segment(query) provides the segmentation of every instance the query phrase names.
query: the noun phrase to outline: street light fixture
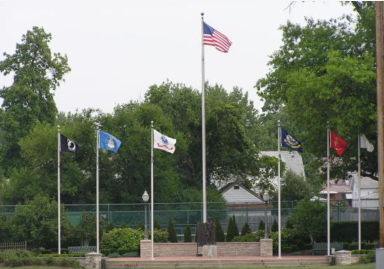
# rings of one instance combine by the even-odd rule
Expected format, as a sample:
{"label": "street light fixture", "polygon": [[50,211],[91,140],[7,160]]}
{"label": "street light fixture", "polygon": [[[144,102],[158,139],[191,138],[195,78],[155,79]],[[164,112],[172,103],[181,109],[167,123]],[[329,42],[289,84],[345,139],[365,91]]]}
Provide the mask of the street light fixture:
{"label": "street light fixture", "polygon": [[263,195],[263,199],[265,203],[265,215],[264,213],[265,217],[265,239],[268,239],[268,231],[267,214],[267,205],[269,201],[269,194],[266,190]]}
{"label": "street light fixture", "polygon": [[149,200],[149,195],[146,190],[145,190],[142,196],[142,200],[143,200],[145,204],[144,203],[145,213],[145,228],[144,239],[147,240],[148,240],[147,225],[147,203]]}

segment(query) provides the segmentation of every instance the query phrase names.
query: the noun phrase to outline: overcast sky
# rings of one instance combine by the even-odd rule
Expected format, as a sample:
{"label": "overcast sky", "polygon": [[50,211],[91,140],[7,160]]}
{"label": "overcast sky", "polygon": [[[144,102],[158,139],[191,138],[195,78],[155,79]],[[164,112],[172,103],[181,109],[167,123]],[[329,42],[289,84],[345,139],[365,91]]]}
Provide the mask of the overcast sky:
{"label": "overcast sky", "polygon": [[[65,81],[56,91],[55,100],[59,110],[66,112],[87,108],[98,108],[105,112],[112,112],[115,105],[135,100],[142,100],[149,86],[168,80],[201,89],[201,12],[205,12],[205,22],[227,36],[233,43],[228,54],[221,53],[213,47],[205,46],[206,78],[211,84],[222,84],[228,91],[237,86],[248,92],[251,99],[255,101],[258,109],[262,108],[254,87],[257,80],[263,77],[268,71],[267,63],[270,55],[281,46],[281,32],[278,27],[288,21],[303,24],[305,16],[320,19],[336,18],[346,14],[353,14],[351,5],[343,6],[337,1],[298,2],[289,9],[286,9],[292,1],[250,0],[101,0],[40,0],[0,0],[0,60],[4,59],[3,52],[13,53],[17,42],[21,41],[21,36],[34,26],[42,27],[52,34],[53,39],[50,45],[53,52],[67,54],[72,71],[65,76]],[[12,77],[0,75],[0,87],[12,84]]]}

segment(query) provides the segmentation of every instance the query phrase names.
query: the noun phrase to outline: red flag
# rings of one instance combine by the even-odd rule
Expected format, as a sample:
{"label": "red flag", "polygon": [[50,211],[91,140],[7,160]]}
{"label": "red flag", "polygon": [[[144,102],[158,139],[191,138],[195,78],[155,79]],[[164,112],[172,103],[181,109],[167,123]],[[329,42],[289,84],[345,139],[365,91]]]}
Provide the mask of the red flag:
{"label": "red flag", "polygon": [[337,154],[340,156],[342,155],[346,147],[346,142],[337,135],[334,132],[330,131],[331,137],[331,148],[334,148]]}

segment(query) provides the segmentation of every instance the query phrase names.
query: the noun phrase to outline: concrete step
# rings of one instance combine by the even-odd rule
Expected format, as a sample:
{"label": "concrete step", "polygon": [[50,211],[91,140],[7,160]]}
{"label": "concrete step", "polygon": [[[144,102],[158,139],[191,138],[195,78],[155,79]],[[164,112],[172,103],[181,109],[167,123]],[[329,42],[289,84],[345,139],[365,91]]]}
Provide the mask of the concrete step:
{"label": "concrete step", "polygon": [[280,259],[276,258],[262,259],[264,258],[254,259],[235,259],[231,260],[227,258],[222,260],[218,259],[209,260],[201,259],[192,260],[180,258],[180,260],[156,260],[152,261],[148,260],[133,259],[119,260],[107,260],[106,263],[107,268],[179,268],[213,268],[236,267],[242,268],[249,267],[299,267],[322,266],[330,265],[330,261],[327,257],[307,258],[306,257],[300,258],[284,258]]}

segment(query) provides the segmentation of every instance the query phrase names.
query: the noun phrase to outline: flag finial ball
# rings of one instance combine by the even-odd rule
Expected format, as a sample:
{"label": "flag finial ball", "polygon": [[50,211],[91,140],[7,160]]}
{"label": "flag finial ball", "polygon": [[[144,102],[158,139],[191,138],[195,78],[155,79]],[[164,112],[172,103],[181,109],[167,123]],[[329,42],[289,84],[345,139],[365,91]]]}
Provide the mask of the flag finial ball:
{"label": "flag finial ball", "polygon": [[204,15],[203,11],[201,14],[202,18]]}

